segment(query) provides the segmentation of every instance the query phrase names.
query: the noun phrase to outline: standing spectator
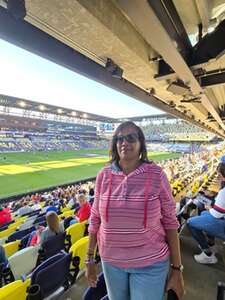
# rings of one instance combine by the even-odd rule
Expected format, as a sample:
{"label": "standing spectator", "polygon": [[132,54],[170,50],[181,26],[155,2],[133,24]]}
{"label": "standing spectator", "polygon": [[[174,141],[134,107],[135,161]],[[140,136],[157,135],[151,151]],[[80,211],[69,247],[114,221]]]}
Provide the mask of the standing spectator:
{"label": "standing spectator", "polygon": [[[144,300],[149,299],[162,300],[165,288],[174,290],[180,299],[184,293],[183,284],[182,269],[178,236],[177,232],[178,224],[175,213],[175,204],[168,181],[162,169],[154,163],[148,161],[144,134],[141,129],[132,122],[124,122],[116,130],[112,140],[110,164],[103,168],[97,176],[95,198],[92,208],[89,230],[90,237],[86,265],[86,276],[90,285],[94,287],[97,283],[96,268],[93,258],[98,236],[98,245],[108,292],[109,300],[124,300],[133,299]],[[171,265],[171,273],[168,272]]]}

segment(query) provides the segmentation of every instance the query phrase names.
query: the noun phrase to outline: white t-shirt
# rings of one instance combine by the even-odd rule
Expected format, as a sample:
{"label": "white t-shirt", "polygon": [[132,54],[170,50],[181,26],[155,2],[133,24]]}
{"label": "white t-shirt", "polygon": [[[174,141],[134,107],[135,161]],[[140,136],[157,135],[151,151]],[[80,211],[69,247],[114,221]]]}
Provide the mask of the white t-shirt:
{"label": "white t-shirt", "polygon": [[224,218],[225,220],[225,187],[219,191],[218,194],[215,199],[215,203],[213,207],[209,210],[210,214],[214,216],[216,218]]}

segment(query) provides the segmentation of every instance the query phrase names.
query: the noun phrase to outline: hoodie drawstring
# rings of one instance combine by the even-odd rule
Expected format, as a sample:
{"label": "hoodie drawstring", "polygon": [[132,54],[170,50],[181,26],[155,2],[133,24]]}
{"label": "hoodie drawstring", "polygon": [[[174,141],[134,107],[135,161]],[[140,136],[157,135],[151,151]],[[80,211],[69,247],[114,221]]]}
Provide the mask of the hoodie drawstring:
{"label": "hoodie drawstring", "polygon": [[[150,187],[150,183],[149,180],[146,180],[145,186],[144,201],[144,227],[146,230],[147,226],[147,221],[148,203],[148,196]],[[107,199],[105,210],[106,222],[108,222],[109,217],[108,215],[109,205],[112,189],[112,172],[110,172],[109,179],[109,187]]]}
{"label": "hoodie drawstring", "polygon": [[150,184],[149,180],[146,180],[145,186],[144,205],[144,227],[146,230],[147,226],[147,221],[148,205],[148,196],[149,192]]}
{"label": "hoodie drawstring", "polygon": [[109,188],[107,200],[106,205],[105,212],[106,218],[106,222],[108,222],[108,213],[109,203],[111,195],[112,187],[112,172],[110,172],[109,179]]}

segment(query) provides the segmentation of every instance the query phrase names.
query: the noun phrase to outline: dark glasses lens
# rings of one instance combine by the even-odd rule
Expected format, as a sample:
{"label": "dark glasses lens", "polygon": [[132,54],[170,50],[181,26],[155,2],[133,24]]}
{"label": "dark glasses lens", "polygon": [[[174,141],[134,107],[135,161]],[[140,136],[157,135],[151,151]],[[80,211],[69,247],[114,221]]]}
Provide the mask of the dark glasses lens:
{"label": "dark glasses lens", "polygon": [[129,143],[134,143],[138,141],[138,135],[136,133],[132,133],[130,134],[122,136],[124,135],[120,135],[116,137],[116,141],[119,143],[123,143],[124,139],[125,140]]}

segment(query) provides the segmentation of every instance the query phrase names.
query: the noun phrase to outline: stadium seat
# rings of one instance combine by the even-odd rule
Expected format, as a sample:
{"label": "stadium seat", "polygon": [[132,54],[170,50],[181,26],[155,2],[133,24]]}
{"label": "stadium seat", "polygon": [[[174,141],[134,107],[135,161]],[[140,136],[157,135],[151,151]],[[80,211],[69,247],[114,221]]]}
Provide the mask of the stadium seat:
{"label": "stadium seat", "polygon": [[7,240],[9,242],[11,242],[19,239],[20,240],[25,236],[35,230],[35,227],[33,226],[29,228],[28,229],[16,231],[9,236]]}
{"label": "stadium seat", "polygon": [[71,245],[72,245],[84,236],[84,234],[86,226],[87,221],[85,221],[81,223],[77,223],[70,226],[66,229],[66,233],[68,240],[69,238],[70,244]]}
{"label": "stadium seat", "polygon": [[7,237],[2,237],[4,238],[0,238],[0,245],[4,245],[7,239]]}
{"label": "stadium seat", "polygon": [[10,242],[3,245],[3,247],[5,251],[6,256],[9,257],[15,253],[19,250],[20,240],[15,240],[17,241]]}
{"label": "stadium seat", "polygon": [[65,233],[60,233],[56,235],[49,238],[43,243],[39,252],[39,262],[43,261],[63,250],[65,249]]}
{"label": "stadium seat", "polygon": [[30,228],[33,224],[36,218],[37,218],[36,214],[35,216],[33,216],[27,219],[24,223],[20,225],[19,229],[20,231],[23,230]]}
{"label": "stadium seat", "polygon": [[29,279],[24,282],[20,280],[18,280],[7,285],[1,288],[0,289],[0,300],[26,300],[27,292],[27,288],[30,284],[30,280]]}
{"label": "stadium seat", "polygon": [[89,240],[89,236],[86,236],[77,241],[76,243],[72,245],[69,251],[72,255],[74,257],[79,257],[80,259],[79,269],[81,270],[84,269],[85,265],[86,254],[87,252],[88,244]]}
{"label": "stadium seat", "polygon": [[[32,286],[37,285],[40,287],[40,295],[42,299],[50,295],[61,287],[64,287],[66,290],[69,286],[69,280],[70,266],[72,255],[64,252],[61,252],[51,257],[45,261],[34,270],[31,277],[31,285],[28,291],[28,295],[32,296]],[[29,298],[32,299],[32,297]]]}
{"label": "stadium seat", "polygon": [[66,210],[68,211],[64,211],[60,216],[59,214],[59,219],[62,220],[63,218],[67,218],[67,217],[75,215],[74,214],[74,210]]}
{"label": "stadium seat", "polygon": [[40,247],[41,246],[34,246],[36,247],[31,246],[23,249],[17,252],[8,259],[10,268],[15,279],[16,280],[21,278],[21,276],[25,276],[31,273],[32,271],[35,267],[37,262],[38,256],[38,251]]}
{"label": "stadium seat", "polygon": [[91,287],[87,288],[82,298],[82,300],[99,300],[106,296],[107,292],[106,286],[103,273],[100,273],[98,277],[97,284],[96,288]]}
{"label": "stadium seat", "polygon": [[0,238],[7,237],[12,234],[12,233],[16,231],[16,227],[18,226],[10,228],[9,228],[3,231],[0,231]]}

